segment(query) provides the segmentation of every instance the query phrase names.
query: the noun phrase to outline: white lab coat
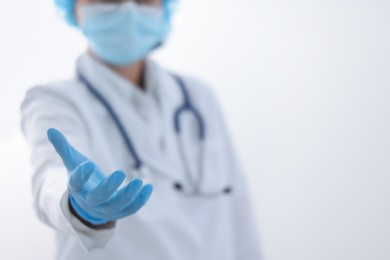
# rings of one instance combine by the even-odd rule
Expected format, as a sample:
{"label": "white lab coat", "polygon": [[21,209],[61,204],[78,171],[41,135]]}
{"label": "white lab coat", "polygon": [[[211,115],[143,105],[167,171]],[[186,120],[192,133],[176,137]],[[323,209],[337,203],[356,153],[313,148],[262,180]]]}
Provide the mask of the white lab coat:
{"label": "white lab coat", "polygon": [[[58,247],[56,259],[89,260],[125,259],[148,260],[260,260],[256,228],[244,181],[216,99],[209,88],[192,78],[184,77],[192,101],[202,114],[206,123],[205,172],[201,187],[204,192],[218,191],[231,184],[234,193],[210,198],[184,196],[174,189],[172,179],[182,181],[184,189],[189,189],[190,184],[184,173],[183,165],[179,155],[176,136],[173,130],[173,112],[182,102],[182,95],[177,84],[169,73],[149,59],[146,64],[146,91],[142,91],[110,70],[104,65],[85,53],[78,60],[78,67],[83,74],[105,97],[121,120],[145,164],[158,169],[170,178],[165,178],[153,173],[150,180],[154,186],[154,191],[146,206],[134,215],[117,221],[115,227],[103,230],[94,230],[84,225],[70,213],[68,206],[67,171],[47,138],[46,132],[51,126],[63,132],[73,146],[93,161],[107,174],[121,168],[131,177],[132,160],[120,134],[106,110],[76,77],[66,81],[34,87],[29,90],[21,107],[22,119],[22,129],[31,147],[34,170],[32,183],[35,209],[39,218],[55,230]],[[191,116],[185,116],[182,121],[186,154],[191,164],[192,174],[196,172],[196,155],[200,145],[195,137],[196,131],[195,122]]]}

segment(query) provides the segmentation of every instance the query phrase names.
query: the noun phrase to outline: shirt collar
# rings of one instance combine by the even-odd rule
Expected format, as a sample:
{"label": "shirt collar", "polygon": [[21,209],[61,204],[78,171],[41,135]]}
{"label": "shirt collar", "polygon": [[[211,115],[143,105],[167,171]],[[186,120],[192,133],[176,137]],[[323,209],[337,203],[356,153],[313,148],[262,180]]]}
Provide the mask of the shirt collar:
{"label": "shirt collar", "polygon": [[78,66],[78,69],[87,80],[104,96],[108,97],[115,96],[130,102],[136,99],[140,102],[147,103],[153,102],[153,99],[158,100],[158,90],[157,92],[158,85],[155,79],[156,64],[150,60],[146,60],[145,67],[145,74],[146,83],[145,81],[146,88],[142,89],[135,85],[135,84],[116,73],[105,64],[87,53],[83,53],[79,58],[77,62]]}
{"label": "shirt collar", "polygon": [[121,121],[122,122],[130,122],[137,127],[132,127],[125,125],[125,130],[129,132],[137,151],[144,162],[148,165],[160,170],[166,174],[172,177],[179,179],[178,173],[183,171],[177,169],[180,165],[168,163],[156,149],[150,137],[150,128],[139,117],[139,113],[132,109],[134,113],[126,114],[127,118],[124,118],[124,114],[119,112],[123,110],[123,106],[134,105],[134,101],[137,100],[144,104],[157,101],[157,105],[162,117],[166,119],[167,129],[173,129],[171,118],[175,110],[182,102],[182,96],[176,82],[171,75],[154,62],[148,59],[146,61],[146,73],[145,77],[146,90],[141,90],[131,82],[112,71],[109,67],[100,61],[92,57],[87,52],[79,57],[77,64],[77,69],[109,103]]}

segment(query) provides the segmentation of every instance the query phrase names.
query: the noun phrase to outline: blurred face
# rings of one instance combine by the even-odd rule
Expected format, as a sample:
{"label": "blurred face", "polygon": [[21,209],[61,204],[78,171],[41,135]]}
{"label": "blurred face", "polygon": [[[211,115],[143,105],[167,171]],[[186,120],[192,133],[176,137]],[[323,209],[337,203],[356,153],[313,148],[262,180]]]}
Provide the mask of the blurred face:
{"label": "blurred face", "polygon": [[162,5],[163,0],[76,0],[76,16],[78,21],[82,21],[82,17],[79,11],[79,7],[82,5],[89,4],[97,4],[95,3],[104,4],[104,3],[111,4],[119,4],[124,3],[130,1],[132,1],[138,4],[145,5],[147,5],[155,7],[161,7]]}
{"label": "blurred face", "polygon": [[[88,43],[90,53],[108,64],[119,67],[131,65],[147,57],[149,53],[163,44],[168,36],[171,28],[171,17],[173,10],[167,0],[76,0],[76,14],[79,28],[85,37]],[[167,2],[167,6],[163,5]]]}

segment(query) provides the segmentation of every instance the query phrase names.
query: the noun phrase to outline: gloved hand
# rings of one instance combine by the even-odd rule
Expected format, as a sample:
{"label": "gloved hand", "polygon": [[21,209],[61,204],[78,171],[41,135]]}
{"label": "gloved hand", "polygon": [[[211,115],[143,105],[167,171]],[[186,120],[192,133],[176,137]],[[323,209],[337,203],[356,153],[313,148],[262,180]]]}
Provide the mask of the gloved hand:
{"label": "gloved hand", "polygon": [[64,164],[68,171],[68,185],[70,204],[79,216],[88,222],[94,225],[99,225],[104,224],[110,221],[114,221],[136,213],[148,200],[152,192],[153,188],[151,184],[147,184],[143,186],[143,182],[137,178],[133,180],[125,186],[119,190],[118,189],[125,178],[125,174],[121,171],[117,171],[106,177],[96,165],[70,145],[62,133],[55,129],[51,128],[47,133],[50,141],[62,159]]}

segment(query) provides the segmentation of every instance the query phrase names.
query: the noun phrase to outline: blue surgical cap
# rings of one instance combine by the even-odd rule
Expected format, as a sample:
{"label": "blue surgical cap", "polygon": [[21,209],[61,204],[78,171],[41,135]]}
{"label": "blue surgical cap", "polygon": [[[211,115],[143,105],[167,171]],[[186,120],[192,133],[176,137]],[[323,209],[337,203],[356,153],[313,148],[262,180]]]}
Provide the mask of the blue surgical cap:
{"label": "blue surgical cap", "polygon": [[[55,5],[60,15],[68,24],[72,26],[77,27],[78,25],[75,15],[74,9],[76,0],[54,0]],[[164,7],[166,15],[171,16],[172,14],[176,9],[177,4],[178,0],[163,0],[164,2]]]}
{"label": "blue surgical cap", "polygon": [[76,0],[54,0],[55,5],[60,15],[69,25],[77,27],[77,22],[74,11],[74,8]]}

